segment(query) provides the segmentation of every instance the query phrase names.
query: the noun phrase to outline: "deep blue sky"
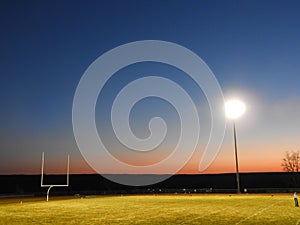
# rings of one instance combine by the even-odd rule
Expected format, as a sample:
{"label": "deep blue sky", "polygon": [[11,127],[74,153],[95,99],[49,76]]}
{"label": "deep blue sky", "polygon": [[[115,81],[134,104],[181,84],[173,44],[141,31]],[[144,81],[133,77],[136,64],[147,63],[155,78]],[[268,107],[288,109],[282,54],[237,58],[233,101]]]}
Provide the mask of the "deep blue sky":
{"label": "deep blue sky", "polygon": [[[274,130],[273,123],[287,124],[279,118],[290,117],[292,128],[288,126],[286,131],[278,135],[300,136],[297,117],[299,112],[300,96],[300,31],[299,27],[300,17],[300,1],[210,1],[58,1],[2,1],[0,3],[0,83],[0,101],[1,105],[0,118],[0,149],[1,153],[0,164],[0,173],[38,173],[40,152],[43,148],[56,154],[71,152],[78,161],[82,160],[72,135],[72,103],[77,84],[86,69],[98,56],[119,45],[134,41],[152,39],[174,42],[190,49],[200,56],[214,72],[225,94],[241,94],[255,105],[262,105],[259,120],[260,131],[271,134]],[[286,115],[281,111],[274,116],[267,115],[275,120],[267,122],[263,119],[267,113],[265,109],[281,108],[281,105],[290,110],[290,114]],[[270,140],[270,146],[274,136],[270,135],[264,140]],[[282,153],[278,152],[278,166]],[[250,137],[255,133],[253,128],[253,133],[244,133]],[[283,144],[280,149],[290,148]],[[81,170],[74,168],[75,173]],[[261,146],[266,144],[262,141]],[[299,142],[294,145],[299,146]]]}

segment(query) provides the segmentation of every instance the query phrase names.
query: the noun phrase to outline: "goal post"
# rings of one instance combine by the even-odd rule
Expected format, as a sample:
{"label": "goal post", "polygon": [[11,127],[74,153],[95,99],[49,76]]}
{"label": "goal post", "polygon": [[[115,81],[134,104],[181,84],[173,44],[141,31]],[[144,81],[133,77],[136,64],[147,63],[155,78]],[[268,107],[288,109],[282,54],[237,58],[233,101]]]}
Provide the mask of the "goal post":
{"label": "goal post", "polygon": [[48,203],[49,199],[49,195],[51,188],[56,187],[68,187],[69,185],[69,171],[70,161],[70,157],[68,153],[67,158],[67,163],[66,184],[44,184],[44,169],[45,159],[45,155],[43,151],[42,154],[42,158],[41,175],[41,187],[46,187],[48,188],[47,193],[46,200]]}

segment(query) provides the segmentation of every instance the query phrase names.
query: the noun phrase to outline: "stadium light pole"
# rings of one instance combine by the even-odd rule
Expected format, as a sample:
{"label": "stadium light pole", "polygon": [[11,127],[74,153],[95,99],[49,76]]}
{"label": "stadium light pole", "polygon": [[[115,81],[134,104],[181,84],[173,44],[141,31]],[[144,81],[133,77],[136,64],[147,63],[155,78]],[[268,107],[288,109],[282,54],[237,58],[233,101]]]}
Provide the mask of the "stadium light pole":
{"label": "stadium light pole", "polygon": [[236,119],[243,115],[246,109],[245,105],[242,101],[233,99],[235,100],[230,100],[225,103],[225,113],[227,118],[232,120],[233,122],[233,130],[234,140],[235,160],[236,172],[237,192],[238,194],[241,193],[240,190],[239,168],[238,157],[237,137],[236,132],[235,119]]}

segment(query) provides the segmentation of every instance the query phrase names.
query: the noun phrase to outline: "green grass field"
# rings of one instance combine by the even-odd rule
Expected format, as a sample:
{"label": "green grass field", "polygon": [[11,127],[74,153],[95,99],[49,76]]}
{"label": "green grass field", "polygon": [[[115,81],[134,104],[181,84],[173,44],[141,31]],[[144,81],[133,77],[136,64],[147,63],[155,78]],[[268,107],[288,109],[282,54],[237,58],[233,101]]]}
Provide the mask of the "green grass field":
{"label": "green grass field", "polygon": [[83,199],[79,198],[67,197],[62,198],[52,197],[49,202],[45,202],[45,198],[0,199],[0,224],[8,225],[11,224],[20,224],[24,225],[31,224],[103,224],[107,225],[114,224],[182,224],[242,224],[253,224],[257,225],[265,224],[300,225],[300,208],[294,207],[293,199],[291,195],[224,195],[177,195],[156,195],[120,196],[91,196]]}

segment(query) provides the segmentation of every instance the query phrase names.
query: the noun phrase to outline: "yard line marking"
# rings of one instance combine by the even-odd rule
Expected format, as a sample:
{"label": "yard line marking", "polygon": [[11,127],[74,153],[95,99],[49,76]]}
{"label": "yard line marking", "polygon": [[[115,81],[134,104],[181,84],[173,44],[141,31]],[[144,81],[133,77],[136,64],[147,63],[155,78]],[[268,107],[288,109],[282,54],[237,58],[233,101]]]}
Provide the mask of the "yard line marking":
{"label": "yard line marking", "polygon": [[[168,216],[174,214],[179,214],[185,211],[192,209],[197,209],[200,207],[196,206],[195,207],[181,208],[170,211],[170,209],[165,209],[166,211],[158,213],[156,214],[158,215],[147,217],[147,220],[156,218],[164,216]],[[151,209],[147,211],[152,211],[156,208],[149,208]],[[143,220],[139,219],[141,220],[136,220],[139,221],[144,221],[144,218]],[[241,204],[240,202],[239,204]]]}
{"label": "yard line marking", "polygon": [[279,204],[277,203],[279,202],[275,203],[271,205],[264,208],[263,208],[257,212],[241,220],[234,225],[237,225],[255,216],[262,213],[263,211],[267,210],[267,209],[272,207],[277,204]]}
{"label": "yard line marking", "polygon": [[[178,213],[182,213],[184,211],[189,210],[185,208],[181,209],[178,209],[170,211],[168,210],[170,209],[165,209],[168,211],[166,212],[159,213],[155,216],[147,217],[147,220],[157,218],[163,216],[167,216],[171,214]],[[148,211],[153,211],[153,208],[152,208]],[[137,220],[140,221],[144,221],[142,220]]]}
{"label": "yard line marking", "polygon": [[186,222],[190,222],[196,220],[210,215],[215,214],[228,209],[234,207],[238,206],[243,204],[244,203],[240,203],[233,205],[223,208],[219,210],[214,211],[204,215],[198,216],[200,217],[193,218],[189,220],[187,220],[181,223],[181,224],[185,224]]}

